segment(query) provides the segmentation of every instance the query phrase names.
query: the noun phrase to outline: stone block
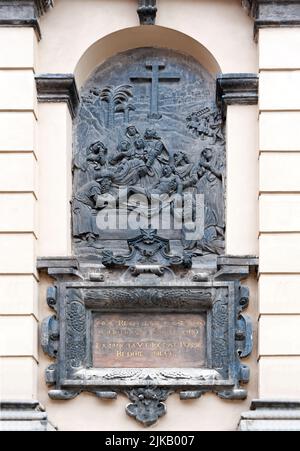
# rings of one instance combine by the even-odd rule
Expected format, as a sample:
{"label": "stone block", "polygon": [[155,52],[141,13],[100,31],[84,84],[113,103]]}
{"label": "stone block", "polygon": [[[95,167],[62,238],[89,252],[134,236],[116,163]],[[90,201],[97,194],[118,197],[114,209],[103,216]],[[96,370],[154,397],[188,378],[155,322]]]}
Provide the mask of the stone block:
{"label": "stone block", "polygon": [[273,233],[271,234],[261,234],[260,239],[260,273],[300,273],[300,234],[288,234],[290,233],[278,234]]}
{"label": "stone block", "polygon": [[299,170],[300,164],[300,153],[271,153],[263,152],[260,157],[260,192],[300,192],[300,174]]}
{"label": "stone block", "polygon": [[[1,375],[0,382],[0,400],[6,399],[7,400],[15,400],[17,399],[28,400],[36,398],[37,394],[37,363],[32,357],[18,357],[6,358],[0,357],[0,371]],[[0,424],[0,431],[1,429],[1,422]]]}
{"label": "stone block", "polygon": [[0,236],[0,274],[36,274],[36,238],[32,233],[22,234],[12,234],[2,233]]}
{"label": "stone block", "polygon": [[24,69],[35,69],[36,60],[37,42],[36,35],[33,28],[29,27],[0,27],[0,41],[2,44],[0,58],[0,68],[5,69],[21,68]]}
{"label": "stone block", "polygon": [[33,314],[38,318],[38,285],[34,275],[10,275],[6,276],[2,275],[0,277],[0,315],[26,315]]}
{"label": "stone block", "polygon": [[259,360],[259,392],[260,398],[273,399],[300,399],[300,386],[299,382],[300,378],[300,356],[295,357],[264,357]]}
{"label": "stone block", "polygon": [[37,153],[37,122],[35,116],[32,112],[0,112],[0,152],[33,152]]}
{"label": "stone block", "polygon": [[37,201],[32,193],[0,193],[0,211],[1,215],[0,232],[31,232],[37,234]]}
{"label": "stone block", "polygon": [[262,112],[260,115],[260,151],[300,151],[300,135],[298,130],[300,119],[300,112]]}
{"label": "stone block", "polygon": [[4,316],[0,317],[0,357],[33,357],[37,360],[38,356],[37,349],[37,341],[38,333],[37,320],[31,315],[29,316]]}
{"label": "stone block", "polygon": [[300,70],[290,71],[286,71],[262,71],[260,74],[260,96],[259,103],[261,111],[286,110],[300,110],[300,92],[299,88],[300,80]]}
{"label": "stone block", "polygon": [[34,75],[33,70],[0,70],[0,111],[36,111],[37,107],[37,99]]}
{"label": "stone block", "polygon": [[0,165],[1,169],[0,176],[0,192],[30,192],[37,193],[37,162],[33,153],[0,153]]}
{"label": "stone block", "polygon": [[279,27],[274,28],[261,29],[259,39],[259,63],[260,69],[300,69],[299,55],[300,41],[300,29],[297,27],[292,28],[292,27],[287,28]]}
{"label": "stone block", "polygon": [[262,194],[260,197],[260,232],[300,232],[300,194]]}
{"label": "stone block", "polygon": [[300,315],[262,315],[259,322],[259,356],[300,356]]}

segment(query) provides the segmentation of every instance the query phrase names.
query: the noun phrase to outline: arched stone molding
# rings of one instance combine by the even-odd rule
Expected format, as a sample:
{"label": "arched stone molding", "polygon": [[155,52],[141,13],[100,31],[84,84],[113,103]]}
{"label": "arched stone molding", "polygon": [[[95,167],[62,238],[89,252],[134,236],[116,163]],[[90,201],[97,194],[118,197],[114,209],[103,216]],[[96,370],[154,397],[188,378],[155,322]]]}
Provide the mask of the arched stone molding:
{"label": "arched stone molding", "polygon": [[35,31],[38,39],[41,39],[41,33],[39,21],[40,17],[48,11],[53,5],[53,0],[26,0],[22,1],[18,0],[0,0],[0,27],[32,27]]}
{"label": "arched stone molding", "polygon": [[209,72],[215,76],[222,71],[221,67],[210,51],[190,36],[174,30],[162,27],[156,26],[150,29],[147,27],[137,27],[125,29],[119,31],[108,35],[96,42],[86,50],[78,62],[74,72],[78,87],[80,88],[91,72],[98,66],[114,55],[136,48],[153,47],[166,48],[178,51],[178,52],[188,54],[198,61]]}

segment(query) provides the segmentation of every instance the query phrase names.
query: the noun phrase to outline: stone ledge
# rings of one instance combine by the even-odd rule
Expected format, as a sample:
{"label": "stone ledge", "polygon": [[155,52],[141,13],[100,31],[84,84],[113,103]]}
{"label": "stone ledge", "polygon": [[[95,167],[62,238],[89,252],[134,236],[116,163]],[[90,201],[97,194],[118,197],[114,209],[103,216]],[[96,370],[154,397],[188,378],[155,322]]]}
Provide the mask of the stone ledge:
{"label": "stone ledge", "polygon": [[37,269],[40,271],[48,270],[49,268],[53,269],[57,269],[66,268],[75,269],[75,270],[79,268],[79,264],[77,259],[78,258],[74,257],[69,256],[71,257],[39,257],[37,260]]}
{"label": "stone ledge", "polygon": [[254,105],[258,103],[258,95],[259,79],[257,74],[239,73],[241,74],[222,74],[217,77],[217,101],[221,108],[224,116],[226,115],[226,110],[228,105]]}
{"label": "stone ledge", "polygon": [[[255,256],[235,256],[225,255],[216,257],[207,267],[203,265],[199,267],[195,261],[193,265],[193,282],[200,282],[207,281],[213,275],[215,281],[241,280],[246,278],[252,274],[257,274],[259,263],[259,259]],[[104,282],[104,277],[105,267],[94,261],[95,265],[79,257],[71,256],[69,257],[39,257],[37,260],[37,270],[42,273],[45,273],[54,278],[67,277],[71,278],[73,277],[83,279],[87,278],[93,281]]]}
{"label": "stone ledge", "polygon": [[42,15],[47,12],[48,9],[53,6],[53,0],[0,0],[0,26],[19,27],[32,27],[35,29],[38,39],[41,39],[41,32],[38,19]]}
{"label": "stone ledge", "polygon": [[296,27],[300,26],[300,0],[242,0],[242,4],[248,11],[250,16],[254,19],[255,25],[255,35],[257,35],[258,30],[261,28],[288,27]]}
{"label": "stone ledge", "polygon": [[79,95],[76,84],[75,77],[71,74],[42,74],[35,77],[39,102],[58,103],[67,102],[72,118],[76,116],[77,109],[79,104]]}
{"label": "stone ledge", "polygon": [[249,412],[242,413],[239,425],[238,430],[244,432],[251,432],[260,431],[262,432],[271,431],[275,432],[280,431],[300,431],[300,400],[291,401],[293,400],[254,400],[251,405]]}
{"label": "stone ledge", "polygon": [[39,432],[56,431],[56,428],[48,421],[48,417],[44,408],[40,405],[38,401],[0,401],[0,431],[3,432],[9,431],[20,432],[24,431]]}

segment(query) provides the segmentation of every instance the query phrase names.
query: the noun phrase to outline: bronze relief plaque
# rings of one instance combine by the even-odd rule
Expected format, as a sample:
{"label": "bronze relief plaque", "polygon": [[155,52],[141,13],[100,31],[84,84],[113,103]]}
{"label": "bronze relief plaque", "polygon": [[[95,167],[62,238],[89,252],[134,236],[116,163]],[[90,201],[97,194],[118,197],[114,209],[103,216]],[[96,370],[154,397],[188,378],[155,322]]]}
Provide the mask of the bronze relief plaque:
{"label": "bronze relief plaque", "polygon": [[[148,48],[138,48],[116,55],[97,68],[81,89],[81,103],[74,127],[73,192],[72,209],[74,248],[76,255],[97,259],[102,257],[103,249],[110,252],[127,249],[127,241],[140,235],[140,229],[158,229],[158,235],[171,241],[179,241],[183,249],[201,256],[209,254],[223,255],[225,251],[225,195],[226,173],[225,131],[221,112],[216,104],[216,85],[214,77],[192,57],[168,49]],[[199,230],[192,237],[183,226],[176,199],[186,202],[185,219],[188,223],[188,229]],[[163,198],[163,206],[158,207],[152,196]],[[160,263],[156,254],[151,263]],[[200,232],[197,217],[202,218]]]}
{"label": "bronze relief plaque", "polygon": [[93,367],[98,368],[202,368],[206,366],[206,314],[180,314],[176,313],[152,314],[150,318],[142,313],[98,313],[94,315],[92,340],[93,346]]}

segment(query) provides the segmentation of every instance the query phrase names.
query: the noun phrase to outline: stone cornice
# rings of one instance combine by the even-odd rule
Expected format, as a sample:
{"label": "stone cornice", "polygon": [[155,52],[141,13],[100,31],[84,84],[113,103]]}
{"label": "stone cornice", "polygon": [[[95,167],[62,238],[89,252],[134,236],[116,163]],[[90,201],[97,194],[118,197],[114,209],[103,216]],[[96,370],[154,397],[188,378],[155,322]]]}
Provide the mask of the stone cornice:
{"label": "stone cornice", "polygon": [[79,103],[79,96],[74,76],[71,74],[44,74],[35,76],[37,89],[38,99],[39,102],[57,103],[66,102],[68,105],[72,118],[74,118],[76,114]]}
{"label": "stone cornice", "polygon": [[246,432],[265,432],[294,431],[292,432],[300,431],[300,402],[296,398],[295,400],[289,399],[283,400],[262,399],[258,400],[254,400],[251,405],[250,411],[242,413],[238,431]]}
{"label": "stone cornice", "polygon": [[241,105],[253,105],[258,103],[258,92],[259,80],[257,74],[248,74],[243,73],[239,74],[223,74],[217,77],[217,103],[221,106],[224,116],[226,115],[226,110],[228,105],[240,104]]}
{"label": "stone cornice", "polygon": [[39,20],[40,16],[47,12],[49,8],[53,6],[53,0],[0,0],[0,26],[17,27],[33,27],[35,30],[39,40],[41,37],[41,33],[39,24]]}
{"label": "stone cornice", "polygon": [[260,28],[289,27],[296,27],[300,26],[300,0],[242,0],[242,4],[248,11],[250,15],[254,20],[255,24],[255,35]]}
{"label": "stone cornice", "polygon": [[57,431],[48,420],[48,415],[38,401],[22,400],[14,400],[16,401],[8,400],[0,400],[0,430],[3,432],[7,431],[8,432],[12,431],[19,432],[52,432]]}

